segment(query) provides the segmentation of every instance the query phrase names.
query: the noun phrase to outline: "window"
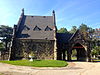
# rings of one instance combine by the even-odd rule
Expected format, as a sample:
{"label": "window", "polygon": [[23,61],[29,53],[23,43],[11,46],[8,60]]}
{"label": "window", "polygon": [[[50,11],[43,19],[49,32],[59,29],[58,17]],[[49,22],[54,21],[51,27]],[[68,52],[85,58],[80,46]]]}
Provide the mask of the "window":
{"label": "window", "polygon": [[30,28],[25,25],[23,29],[24,30],[30,30]]}
{"label": "window", "polygon": [[30,16],[33,18],[35,16]]}
{"label": "window", "polygon": [[46,18],[46,16],[43,16],[43,18]]}
{"label": "window", "polygon": [[45,31],[52,31],[52,29],[51,28],[47,26],[45,29]]}
{"label": "window", "polygon": [[36,31],[40,31],[41,29],[37,26],[32,30]]}
{"label": "window", "polygon": [[27,34],[22,34],[22,36],[21,34],[22,38],[26,38],[31,37]]}

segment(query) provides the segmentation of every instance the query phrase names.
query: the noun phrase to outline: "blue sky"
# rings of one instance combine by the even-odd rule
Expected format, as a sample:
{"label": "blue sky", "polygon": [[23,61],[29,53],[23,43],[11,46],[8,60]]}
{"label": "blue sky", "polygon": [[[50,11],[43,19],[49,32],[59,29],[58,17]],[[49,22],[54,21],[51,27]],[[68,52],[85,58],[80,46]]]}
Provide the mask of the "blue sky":
{"label": "blue sky", "polygon": [[8,25],[13,27],[14,24],[18,24],[17,23],[21,13],[21,9],[24,8],[25,10],[25,14],[32,15],[48,15],[46,16],[52,15],[52,10],[55,10],[56,14],[56,20],[58,29],[62,27],[66,27],[69,31],[70,30],[72,26],[77,26],[78,28],[81,23],[82,23],[86,24],[91,27],[94,28],[100,28],[100,0],[0,0],[0,25]]}

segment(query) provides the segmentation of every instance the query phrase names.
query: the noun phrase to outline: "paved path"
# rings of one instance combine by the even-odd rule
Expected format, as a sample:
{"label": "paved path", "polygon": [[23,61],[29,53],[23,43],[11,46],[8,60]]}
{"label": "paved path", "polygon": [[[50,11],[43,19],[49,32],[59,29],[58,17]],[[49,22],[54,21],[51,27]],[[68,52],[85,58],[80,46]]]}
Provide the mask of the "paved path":
{"label": "paved path", "polygon": [[5,75],[100,75],[100,63],[85,62],[69,62],[69,66],[60,68],[49,68],[51,67],[47,68],[43,68],[33,67],[17,66],[6,64],[0,63],[0,73],[3,73]]}

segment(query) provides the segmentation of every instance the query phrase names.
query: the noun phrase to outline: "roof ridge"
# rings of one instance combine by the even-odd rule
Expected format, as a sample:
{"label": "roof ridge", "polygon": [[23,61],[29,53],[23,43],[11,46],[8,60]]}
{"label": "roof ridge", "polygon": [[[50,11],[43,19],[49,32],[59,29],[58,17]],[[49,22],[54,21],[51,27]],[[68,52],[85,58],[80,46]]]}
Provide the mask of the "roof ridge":
{"label": "roof ridge", "polygon": [[[47,15],[41,15],[43,16],[39,15],[26,15],[24,16],[29,16],[29,17],[33,16],[34,17],[42,17]],[[52,16],[46,16],[49,17],[54,17]]]}

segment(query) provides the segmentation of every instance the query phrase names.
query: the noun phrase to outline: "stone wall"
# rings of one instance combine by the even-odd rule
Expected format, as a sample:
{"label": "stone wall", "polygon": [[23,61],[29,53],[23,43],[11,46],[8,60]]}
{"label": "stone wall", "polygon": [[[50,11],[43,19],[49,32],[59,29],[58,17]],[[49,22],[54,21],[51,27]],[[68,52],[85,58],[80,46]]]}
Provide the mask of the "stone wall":
{"label": "stone wall", "polygon": [[54,59],[54,41],[44,40],[29,40],[23,39],[25,40],[16,39],[15,43],[13,44],[15,44],[13,50],[14,48],[13,53],[16,53],[12,55],[15,55],[15,59],[22,59],[23,58],[28,59],[29,58],[29,54],[32,52],[34,55],[36,59]]}
{"label": "stone wall", "polygon": [[7,51],[0,51],[0,60],[8,60],[9,56],[9,52]]}

